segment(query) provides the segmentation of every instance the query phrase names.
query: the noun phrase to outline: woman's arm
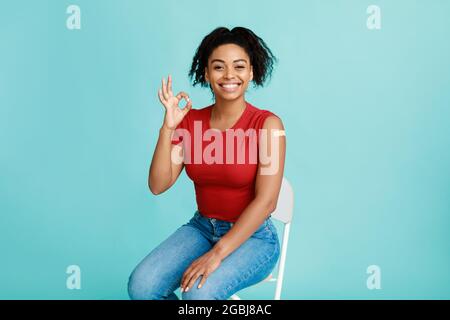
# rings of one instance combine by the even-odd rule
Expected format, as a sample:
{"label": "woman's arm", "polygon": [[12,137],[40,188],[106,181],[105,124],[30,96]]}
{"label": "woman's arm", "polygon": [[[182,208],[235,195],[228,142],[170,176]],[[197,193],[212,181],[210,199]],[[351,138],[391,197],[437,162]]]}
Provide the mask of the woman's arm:
{"label": "woman's arm", "polygon": [[153,194],[157,195],[162,193],[171,187],[177,179],[184,166],[184,163],[176,163],[171,160],[171,156],[172,152],[182,152],[182,148],[178,145],[172,145],[171,140],[174,130],[167,128],[163,125],[159,131],[159,137],[152,159],[149,171],[148,184],[150,189]]}
{"label": "woman's arm", "polygon": [[[158,96],[165,109],[164,123],[160,129],[158,141],[153,156],[149,171],[148,184],[152,193],[156,195],[165,191],[173,185],[183,168],[183,163],[177,163],[171,160],[172,151],[180,154],[182,150],[181,146],[176,145],[172,145],[171,141],[173,133],[178,125],[183,119],[192,107],[192,103],[188,96],[185,92],[181,92],[174,96],[172,90],[172,79],[169,74],[167,84],[167,86],[163,77],[162,82],[162,86],[158,91]],[[178,105],[183,97],[187,102],[186,106],[182,110]]]}

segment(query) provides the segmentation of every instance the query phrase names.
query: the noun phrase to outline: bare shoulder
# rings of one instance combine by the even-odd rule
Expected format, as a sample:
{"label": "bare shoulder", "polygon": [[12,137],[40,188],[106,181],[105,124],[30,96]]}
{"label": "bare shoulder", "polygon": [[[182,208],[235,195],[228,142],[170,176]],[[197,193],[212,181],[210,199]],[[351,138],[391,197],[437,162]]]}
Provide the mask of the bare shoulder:
{"label": "bare shoulder", "polygon": [[275,115],[270,115],[264,120],[263,127],[265,129],[277,129],[284,130],[284,126],[282,122],[281,118]]}

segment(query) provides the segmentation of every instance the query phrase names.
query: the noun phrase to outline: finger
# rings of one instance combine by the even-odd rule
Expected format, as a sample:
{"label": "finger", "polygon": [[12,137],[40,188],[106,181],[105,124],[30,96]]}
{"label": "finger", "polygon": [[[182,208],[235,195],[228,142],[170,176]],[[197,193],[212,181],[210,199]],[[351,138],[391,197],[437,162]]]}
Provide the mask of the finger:
{"label": "finger", "polygon": [[185,92],[182,91],[180,92],[175,96],[180,100],[181,98],[185,98],[187,100],[185,101],[190,101],[189,95]]}
{"label": "finger", "polygon": [[202,278],[198,286],[198,289],[200,289],[206,281],[206,280],[208,277],[209,276],[207,272],[205,272],[202,276]]}
{"label": "finger", "polygon": [[184,273],[180,282],[181,293],[182,292],[184,291],[184,283],[185,275]]}
{"label": "finger", "polygon": [[191,272],[191,267],[189,267],[184,273],[182,277],[181,283],[180,288],[181,286],[181,292],[183,292],[186,288],[186,286],[188,282],[188,280],[187,280]]}
{"label": "finger", "polygon": [[194,285],[196,281],[204,272],[199,270],[200,271],[195,272],[193,278],[192,276],[187,286],[187,290],[190,290],[188,289],[194,287]]}
{"label": "finger", "polygon": [[168,92],[171,96],[173,95],[172,88],[172,78],[170,74],[168,76]]}
{"label": "finger", "polygon": [[158,91],[158,95],[159,99],[161,102],[161,103],[165,104],[166,101],[165,100],[163,96],[161,88],[159,88]]}
{"label": "finger", "polygon": [[190,286],[190,284],[191,280],[196,273],[196,271],[192,270],[186,275],[186,276],[184,280],[183,285],[184,292],[186,292],[193,286]]}
{"label": "finger", "polygon": [[183,109],[182,108],[183,114],[184,115],[186,115],[192,107],[192,103],[191,99],[190,99],[188,94],[182,91],[183,92],[179,92],[176,96],[177,99],[180,100],[184,97],[187,102],[187,103]]}
{"label": "finger", "polygon": [[169,99],[169,95],[167,91],[166,83],[165,82],[165,78],[162,78],[162,90],[164,98],[167,100]]}
{"label": "finger", "polygon": [[190,100],[187,105],[182,109],[182,113],[184,117],[191,109],[192,107],[192,103]]}

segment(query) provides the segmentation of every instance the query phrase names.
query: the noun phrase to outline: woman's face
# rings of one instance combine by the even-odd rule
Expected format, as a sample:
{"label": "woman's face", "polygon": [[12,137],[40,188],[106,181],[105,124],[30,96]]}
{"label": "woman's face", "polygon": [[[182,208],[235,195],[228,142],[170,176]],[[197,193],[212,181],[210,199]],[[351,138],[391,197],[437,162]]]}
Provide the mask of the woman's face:
{"label": "woman's face", "polygon": [[227,100],[234,100],[244,94],[247,88],[249,83],[253,78],[253,72],[249,57],[243,48],[234,44],[224,44],[215,48],[208,59],[208,64],[205,70],[205,79],[210,83],[216,98],[221,98]]}

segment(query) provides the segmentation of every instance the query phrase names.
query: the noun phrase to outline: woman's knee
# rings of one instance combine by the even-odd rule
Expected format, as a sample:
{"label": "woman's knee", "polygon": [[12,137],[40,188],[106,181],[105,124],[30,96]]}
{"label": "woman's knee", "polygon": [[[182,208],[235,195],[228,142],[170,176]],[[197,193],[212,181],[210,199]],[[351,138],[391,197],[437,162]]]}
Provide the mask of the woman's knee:
{"label": "woman's knee", "polygon": [[141,279],[139,279],[139,276],[137,276],[135,271],[133,271],[129,277],[128,282],[128,294],[131,300],[143,300],[147,299],[146,294],[147,291],[142,284]]}
{"label": "woman's knee", "polygon": [[151,276],[151,272],[149,273],[145,273],[136,269],[129,275],[128,284],[128,294],[131,300],[155,300],[162,299],[161,288],[158,284],[155,278]]}

